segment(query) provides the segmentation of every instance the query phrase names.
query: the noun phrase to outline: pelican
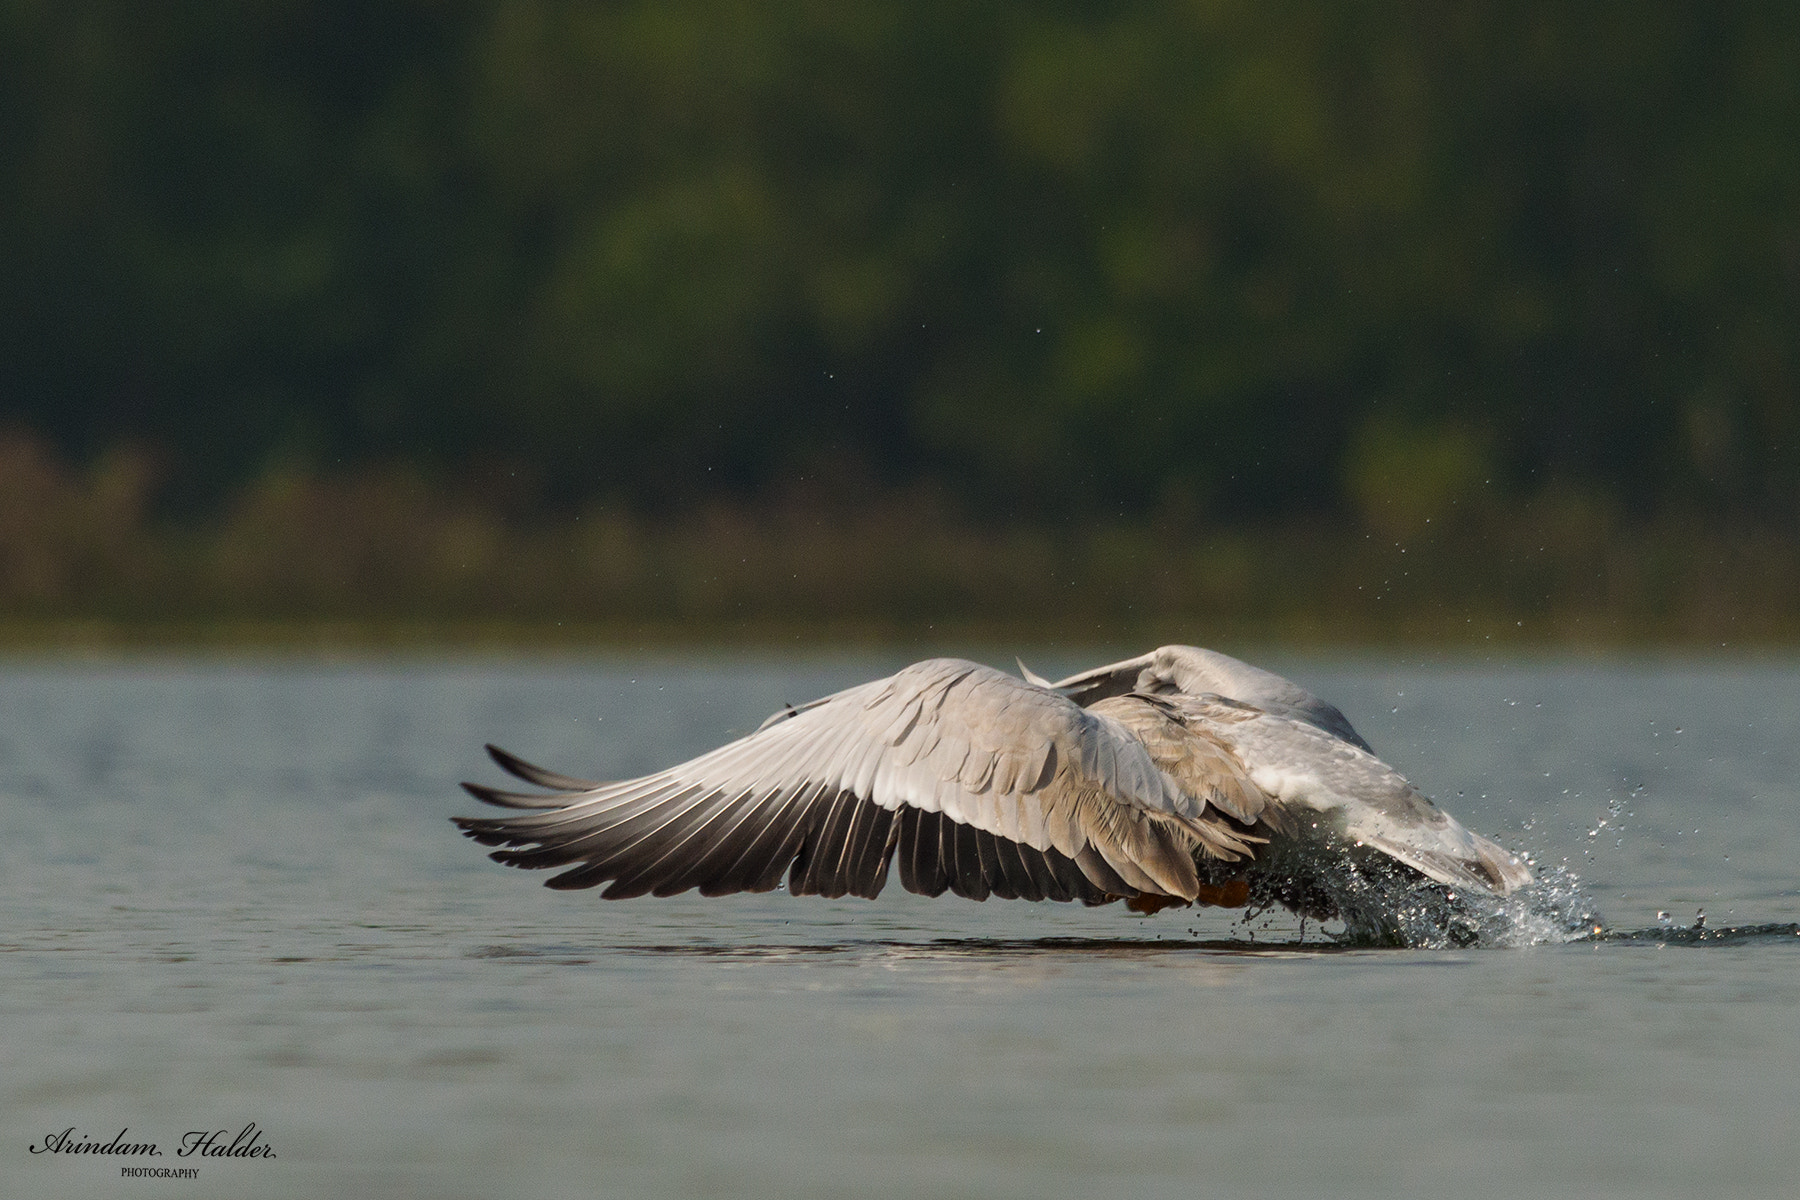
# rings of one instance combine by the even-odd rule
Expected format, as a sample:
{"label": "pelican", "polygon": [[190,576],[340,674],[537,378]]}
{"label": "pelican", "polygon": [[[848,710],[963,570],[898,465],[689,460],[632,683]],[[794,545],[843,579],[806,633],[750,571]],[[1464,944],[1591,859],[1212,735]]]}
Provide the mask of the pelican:
{"label": "pelican", "polygon": [[784,884],[792,894],[878,896],[896,860],[902,885],[912,893],[1126,904],[1146,914],[1171,905],[1281,904],[1304,916],[1336,917],[1346,901],[1327,879],[1336,864],[1385,870],[1448,893],[1506,896],[1533,878],[1526,863],[1453,819],[1380,758],[1337,708],[1283,677],[1214,651],[1175,644],[1052,683],[1020,665],[1020,677],[969,661],[942,657],[777,713],[748,736],[658,773],[620,782],[595,782],[542,769],[491,745],[487,749],[500,768],[542,791],[525,793],[465,783],[473,797],[516,812],[500,817],[452,819],[501,863],[522,868],[563,868],[546,886],[573,890],[605,884],[603,898],[770,891]]}

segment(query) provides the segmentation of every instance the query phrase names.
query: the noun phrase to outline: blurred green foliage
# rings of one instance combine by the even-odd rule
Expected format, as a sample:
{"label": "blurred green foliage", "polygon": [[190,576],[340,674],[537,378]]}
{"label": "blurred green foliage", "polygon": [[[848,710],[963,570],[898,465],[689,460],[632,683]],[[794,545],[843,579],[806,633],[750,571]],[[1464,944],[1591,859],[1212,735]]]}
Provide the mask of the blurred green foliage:
{"label": "blurred green foliage", "polygon": [[505,644],[719,640],[784,644],[892,639],[943,649],[960,641],[1104,643],[1291,641],[1441,644],[1477,652],[1508,644],[1610,647],[1652,641],[1716,650],[1800,640],[1800,538],[1756,527],[1709,528],[1685,518],[1629,523],[1605,499],[1564,490],[1510,510],[1470,511],[1456,529],[1425,520],[1399,538],[1318,520],[1200,529],[1163,517],[1004,524],[962,515],[948,497],[927,486],[883,493],[854,506],[818,507],[803,499],[698,502],[659,517],[601,502],[522,518],[494,497],[446,491],[403,464],[332,475],[273,468],[204,519],[159,519],[147,506],[153,463],[123,451],[76,470],[29,436],[0,434],[0,647],[110,643]]}
{"label": "blurred green foliage", "polygon": [[36,430],[83,464],[145,448],[164,475],[163,503],[204,515],[298,471],[404,460],[428,478],[570,513],[599,502],[642,514],[793,492],[848,496],[925,485],[994,520],[1131,515],[1226,522],[1335,513],[1391,534],[1477,522],[1555,494],[1642,520],[1706,519],[1793,531],[1800,516],[1800,13],[1792,4],[1119,2],[390,0],[386,1],[0,0],[0,418]]}

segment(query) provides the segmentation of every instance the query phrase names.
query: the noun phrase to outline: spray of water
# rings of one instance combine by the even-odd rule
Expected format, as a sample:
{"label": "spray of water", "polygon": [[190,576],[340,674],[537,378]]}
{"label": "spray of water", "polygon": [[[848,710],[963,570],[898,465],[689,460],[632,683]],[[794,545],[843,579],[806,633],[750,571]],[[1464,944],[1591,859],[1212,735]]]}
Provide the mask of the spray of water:
{"label": "spray of water", "polygon": [[[1638,930],[1607,928],[1567,858],[1556,866],[1525,856],[1535,875],[1531,883],[1502,898],[1481,889],[1450,888],[1367,848],[1330,838],[1307,846],[1286,845],[1256,862],[1247,878],[1250,901],[1241,921],[1251,942],[1261,933],[1275,933],[1276,944],[1319,941],[1342,946],[1431,948],[1516,947],[1584,941],[1709,946],[1767,942],[1790,946],[1800,942],[1800,923],[1708,926],[1704,909],[1679,924],[1669,912],[1659,912],[1656,927]],[[1585,870],[1609,849],[1623,846],[1642,784],[1616,791],[1581,841],[1580,864]],[[1285,916],[1289,912],[1298,917],[1298,934]],[[1522,827],[1529,832],[1538,823],[1535,816]]]}
{"label": "spray of water", "polygon": [[1565,867],[1534,867],[1536,878],[1529,885],[1501,898],[1483,890],[1453,888],[1425,879],[1419,873],[1371,850],[1325,844],[1293,849],[1262,861],[1251,876],[1246,924],[1278,905],[1314,922],[1316,935],[1339,945],[1432,948],[1487,946],[1522,946],[1566,942],[1594,935],[1602,926],[1576,875]]}

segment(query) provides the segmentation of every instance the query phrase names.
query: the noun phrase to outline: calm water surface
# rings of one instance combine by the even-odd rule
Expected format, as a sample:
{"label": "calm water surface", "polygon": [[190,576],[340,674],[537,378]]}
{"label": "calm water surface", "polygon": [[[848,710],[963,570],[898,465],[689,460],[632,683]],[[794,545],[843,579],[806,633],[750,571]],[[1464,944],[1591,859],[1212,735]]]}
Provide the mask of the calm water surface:
{"label": "calm water surface", "polygon": [[[496,778],[479,749],[490,739],[546,764],[603,778],[645,773],[749,730],[772,709],[892,670],[901,661],[720,659],[318,667],[205,663],[0,665],[0,1050],[0,1193],[7,1196],[1038,1197],[1115,1191],[1135,1196],[1793,1196],[1800,1180],[1800,886],[1791,851],[1800,827],[1800,666],[1689,663],[1476,665],[1270,661],[1341,705],[1380,752],[1471,826],[1573,873],[1607,932],[1596,940],[1451,950],[1346,950],[1279,918],[1177,911],[1143,919],[1120,910],[887,894],[877,902],[772,896],[603,902],[492,864],[445,819],[472,808],[455,781]],[[71,1126],[77,1140],[153,1140],[165,1156],[126,1163],[201,1167],[197,1180],[121,1179],[120,1160],[29,1152]],[[176,1159],[181,1134],[254,1123],[274,1160]],[[1050,674],[1087,661],[1033,662]]]}

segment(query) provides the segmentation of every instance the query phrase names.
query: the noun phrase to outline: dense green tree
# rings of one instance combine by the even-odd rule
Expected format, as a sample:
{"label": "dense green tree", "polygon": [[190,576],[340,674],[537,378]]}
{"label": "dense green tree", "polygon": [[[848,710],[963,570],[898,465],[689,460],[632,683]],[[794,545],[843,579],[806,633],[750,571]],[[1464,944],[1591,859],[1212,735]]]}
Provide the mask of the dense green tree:
{"label": "dense green tree", "polygon": [[82,458],[130,441],[164,450],[182,503],[203,504],[279,462],[319,465],[404,457],[437,472],[526,473],[545,497],[615,497],[647,506],[809,484],[838,490],[930,480],[1000,516],[1127,510],[1234,516],[1349,510],[1393,530],[1554,489],[1628,512],[1685,511],[1786,525],[1800,518],[1800,13],[1776,4],[952,3],[490,0],[224,4],[3,0],[0,35],[0,416],[41,430]]}

